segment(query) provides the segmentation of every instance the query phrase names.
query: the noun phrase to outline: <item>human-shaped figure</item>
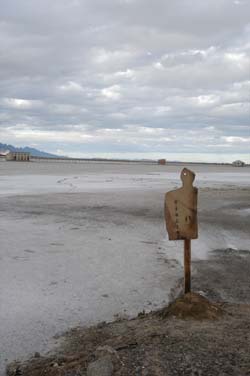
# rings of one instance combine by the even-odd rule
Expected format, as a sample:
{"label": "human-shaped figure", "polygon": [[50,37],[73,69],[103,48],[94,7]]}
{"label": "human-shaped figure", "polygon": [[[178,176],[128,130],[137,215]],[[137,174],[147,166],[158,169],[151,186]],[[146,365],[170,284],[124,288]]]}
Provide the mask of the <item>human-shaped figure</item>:
{"label": "human-shaped figure", "polygon": [[195,178],[195,174],[191,170],[184,168],[181,173],[181,178],[183,185],[182,187],[176,190],[170,191],[165,195],[165,212],[166,228],[169,236],[169,240],[196,239],[198,237],[197,214],[197,201],[198,189],[195,187],[193,187],[193,182]]}

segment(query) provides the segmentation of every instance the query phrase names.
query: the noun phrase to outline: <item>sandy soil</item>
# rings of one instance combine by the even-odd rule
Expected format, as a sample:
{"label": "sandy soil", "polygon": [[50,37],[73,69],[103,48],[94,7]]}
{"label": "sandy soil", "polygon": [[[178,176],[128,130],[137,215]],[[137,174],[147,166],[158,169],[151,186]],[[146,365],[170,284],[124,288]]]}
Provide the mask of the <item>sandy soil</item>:
{"label": "sandy soil", "polygon": [[[1,322],[0,349],[2,371],[7,362],[16,358],[26,358],[35,350],[44,353],[56,343],[53,336],[77,325],[87,325],[106,320],[112,320],[116,315],[132,317],[142,310],[148,311],[162,307],[181,288],[180,279],[182,275],[182,250],[179,242],[169,243],[165,233],[162,208],[164,192],[178,185],[178,176],[182,166],[129,165],[92,164],[81,165],[20,163],[0,163],[1,185],[0,191],[2,220],[1,229],[1,301],[0,318]],[[236,249],[249,250],[250,198],[249,168],[239,169],[229,167],[199,166],[190,167],[198,174],[200,235],[199,240],[193,242],[194,272],[206,267],[206,260],[214,249]],[[218,266],[216,261],[211,267],[211,274],[199,284],[199,289],[207,293],[211,290],[216,296],[233,301],[240,294],[226,295],[225,289],[215,291],[209,280]],[[230,268],[225,270],[225,280],[232,281]],[[241,266],[237,264],[237,281],[241,276]],[[222,256],[227,258],[230,252]]]}

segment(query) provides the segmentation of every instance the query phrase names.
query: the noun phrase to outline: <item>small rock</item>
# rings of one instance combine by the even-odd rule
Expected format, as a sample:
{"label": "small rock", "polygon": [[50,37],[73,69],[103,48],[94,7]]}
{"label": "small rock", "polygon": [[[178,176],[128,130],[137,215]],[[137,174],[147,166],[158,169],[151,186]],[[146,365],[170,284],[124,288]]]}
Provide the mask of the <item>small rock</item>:
{"label": "small rock", "polygon": [[112,361],[110,356],[105,356],[89,364],[87,370],[87,376],[112,376],[114,368],[113,365]]}
{"label": "small rock", "polygon": [[100,346],[96,349],[94,354],[97,360],[98,359],[109,356],[115,368],[119,368],[120,367],[122,363],[119,356],[117,351],[115,349],[108,345],[103,345],[105,346]]}
{"label": "small rock", "polygon": [[6,370],[6,374],[9,376],[17,376],[22,375],[22,373],[19,362],[13,362],[13,363],[7,366]]}
{"label": "small rock", "polygon": [[104,356],[108,355],[113,356],[118,359],[119,359],[119,357],[117,351],[115,349],[108,345],[103,345],[105,346],[100,346],[96,348],[95,354],[96,358],[106,357]]}
{"label": "small rock", "polygon": [[34,358],[40,358],[41,356],[39,352],[35,352],[34,354]]}

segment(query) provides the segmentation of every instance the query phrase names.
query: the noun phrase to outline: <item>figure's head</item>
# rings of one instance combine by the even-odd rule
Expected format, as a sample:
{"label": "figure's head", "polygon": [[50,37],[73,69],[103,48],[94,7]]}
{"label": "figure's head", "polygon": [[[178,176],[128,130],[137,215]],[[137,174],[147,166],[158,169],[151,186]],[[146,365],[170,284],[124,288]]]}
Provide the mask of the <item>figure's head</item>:
{"label": "figure's head", "polygon": [[184,168],[181,173],[181,179],[183,183],[183,185],[192,185],[193,182],[195,178],[195,174],[190,170],[186,168]]}

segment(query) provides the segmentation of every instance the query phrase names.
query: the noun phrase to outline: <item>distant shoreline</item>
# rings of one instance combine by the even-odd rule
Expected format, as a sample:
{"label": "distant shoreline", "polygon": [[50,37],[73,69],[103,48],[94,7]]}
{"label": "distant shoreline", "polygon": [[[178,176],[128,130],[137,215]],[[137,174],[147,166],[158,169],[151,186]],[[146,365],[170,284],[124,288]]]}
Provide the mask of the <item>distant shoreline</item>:
{"label": "distant shoreline", "polygon": [[[62,162],[71,163],[69,162],[76,163],[84,162],[95,163],[127,163],[150,164],[154,164],[159,165],[158,160],[146,159],[126,159],[92,158],[81,158],[59,157],[45,157],[31,156],[31,162]],[[170,165],[181,165],[185,164],[190,165],[205,165],[226,166],[232,166],[233,164],[229,162],[220,163],[212,162],[202,162],[194,161],[196,162],[188,161],[166,161],[166,165],[162,165],[162,167]],[[245,163],[245,166],[250,166],[250,164]],[[0,159],[5,159],[1,155]]]}

